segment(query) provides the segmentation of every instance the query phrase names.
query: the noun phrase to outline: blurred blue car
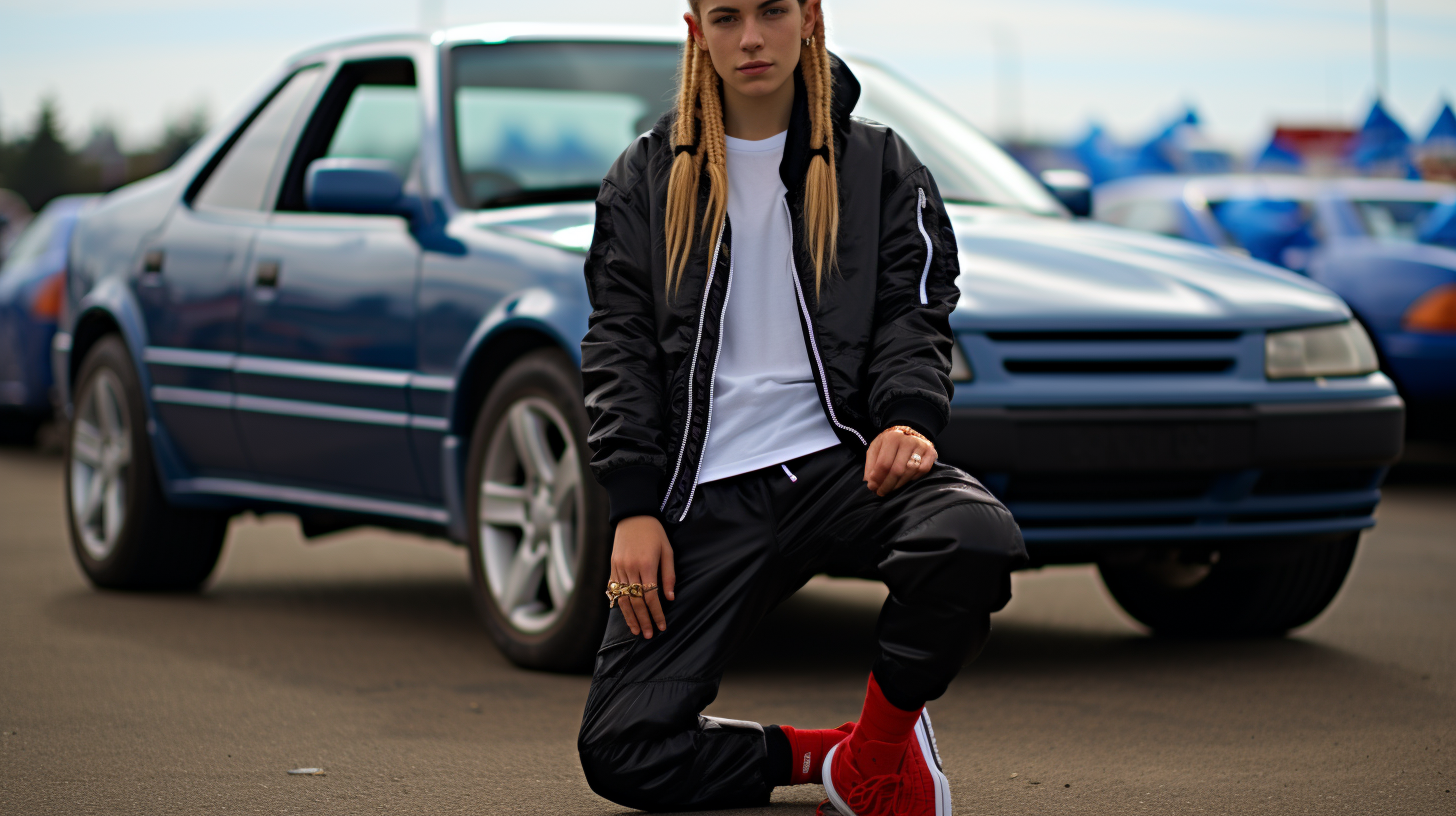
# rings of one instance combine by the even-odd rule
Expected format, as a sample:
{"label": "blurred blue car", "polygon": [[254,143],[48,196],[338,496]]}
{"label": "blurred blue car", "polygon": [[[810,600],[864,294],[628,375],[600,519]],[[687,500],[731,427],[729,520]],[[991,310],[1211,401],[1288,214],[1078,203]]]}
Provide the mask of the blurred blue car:
{"label": "blurred blue car", "polygon": [[1378,178],[1320,179],[1279,175],[1229,176],[1149,176],[1109,182],[1095,189],[1094,217],[1108,223],[1170,235],[1230,250],[1304,274],[1341,295],[1372,335],[1380,352],[1383,370],[1395,380],[1414,412],[1420,408],[1449,428],[1449,417],[1438,416],[1456,403],[1456,222],[1456,185]]}
{"label": "blurred blue car", "polygon": [[0,269],[0,436],[11,441],[29,441],[40,424],[52,414],[52,372],[50,358],[51,344],[63,299],[67,247],[78,216],[96,200],[95,196],[62,196],[47,204],[18,238]]}
{"label": "blurred blue car", "polygon": [[[682,32],[515,24],[360,40],[313,49],[288,62],[255,97],[166,172],[113,193],[82,219],[73,242],[64,321],[54,341],[55,367],[71,421],[66,502],[75,556],[94,584],[122,588],[196,588],[214,568],[232,513],[293,512],[310,537],[365,523],[448,537],[469,549],[474,596],[491,635],[511,659],[537,668],[589,666],[601,639],[610,539],[603,493],[590,476],[578,356],[591,307],[582,271],[603,172],[671,103]],[[976,474],[1014,511],[1036,564],[1097,562],[1112,594],[1134,615],[1158,631],[1234,635],[1279,633],[1312,619],[1336,594],[1378,503],[1385,467],[1399,455],[1405,408],[1348,308],[1325,288],[1299,275],[1189,243],[1073,219],[1038,182],[959,116],[870,59],[847,59],[863,87],[856,112],[897,129],[932,171],[949,209],[961,254],[950,424],[937,442],[941,457]],[[668,417],[661,428],[667,450],[684,430]],[[862,575],[862,565],[842,564],[834,574]]]}

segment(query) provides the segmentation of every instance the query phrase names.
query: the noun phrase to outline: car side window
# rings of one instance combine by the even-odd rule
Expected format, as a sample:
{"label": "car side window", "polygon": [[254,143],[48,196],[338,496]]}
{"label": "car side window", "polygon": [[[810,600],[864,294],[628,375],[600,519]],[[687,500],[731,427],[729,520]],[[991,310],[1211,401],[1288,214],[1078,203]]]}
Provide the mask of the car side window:
{"label": "car side window", "polygon": [[216,165],[193,201],[195,207],[206,209],[260,210],[264,208],[268,185],[280,151],[299,111],[322,75],[322,66],[312,66],[298,71],[265,103]]}
{"label": "car side window", "polygon": [[303,187],[308,165],[316,159],[328,157],[383,159],[390,161],[402,178],[408,181],[414,174],[422,136],[421,109],[413,62],[407,58],[384,58],[344,63],[324,95],[299,141],[280,192],[277,208],[282,211],[307,211]]}

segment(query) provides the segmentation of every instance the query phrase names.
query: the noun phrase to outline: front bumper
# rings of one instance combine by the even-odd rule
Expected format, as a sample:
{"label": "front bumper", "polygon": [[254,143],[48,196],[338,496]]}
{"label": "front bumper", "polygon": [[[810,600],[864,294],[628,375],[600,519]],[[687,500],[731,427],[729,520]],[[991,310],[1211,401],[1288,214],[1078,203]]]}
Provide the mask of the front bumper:
{"label": "front bumper", "polygon": [[1400,456],[1406,409],[1398,396],[1365,399],[1274,403],[1223,407],[1078,408],[956,408],[938,443],[941,458],[976,475],[1007,504],[1019,522],[1034,560],[1045,563],[1095,560],[1105,550],[1125,545],[1230,541],[1308,536],[1353,531],[1371,527],[1385,468]]}

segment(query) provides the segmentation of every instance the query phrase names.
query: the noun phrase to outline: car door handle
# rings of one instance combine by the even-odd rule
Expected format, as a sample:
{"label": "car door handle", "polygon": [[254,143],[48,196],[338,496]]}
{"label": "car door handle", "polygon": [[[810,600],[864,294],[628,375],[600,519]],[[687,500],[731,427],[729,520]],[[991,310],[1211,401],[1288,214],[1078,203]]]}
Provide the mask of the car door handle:
{"label": "car door handle", "polygon": [[256,285],[260,287],[268,287],[273,288],[277,286],[281,270],[281,263],[277,260],[259,260],[256,269]]}
{"label": "car door handle", "polygon": [[163,249],[150,249],[145,253],[143,261],[143,274],[159,274],[162,272],[165,255]]}

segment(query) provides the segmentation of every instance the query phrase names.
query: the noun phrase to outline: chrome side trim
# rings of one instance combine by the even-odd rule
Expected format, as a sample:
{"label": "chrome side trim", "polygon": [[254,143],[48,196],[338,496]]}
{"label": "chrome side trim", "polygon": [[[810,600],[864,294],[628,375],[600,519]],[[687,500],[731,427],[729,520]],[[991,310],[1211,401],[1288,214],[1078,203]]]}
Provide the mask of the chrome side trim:
{"label": "chrome side trim", "polygon": [[919,286],[920,305],[928,305],[927,281],[933,258],[933,245],[930,237],[924,226],[923,213],[927,200],[924,188],[918,188],[917,225],[920,232],[926,243],[927,255]]}
{"label": "chrome side trim", "polygon": [[421,390],[444,392],[452,392],[455,387],[455,378],[448,376],[428,375],[415,373],[410,375],[409,382],[410,387]]}
{"label": "chrome side trim", "polygon": [[312,402],[240,394],[235,397],[234,407],[240,411],[379,425],[398,427],[408,427],[412,416],[407,413],[357,408]]}
{"label": "chrome side trim", "polygon": [[238,356],[234,370],[238,373],[300,379],[402,388],[411,383],[412,371],[308,362],[266,357]]}
{"label": "chrome side trim", "polygon": [[731,296],[732,276],[735,263],[734,257],[730,255],[730,262],[725,292],[725,299],[721,310],[718,340],[710,373],[708,401],[704,438],[692,485],[679,522],[684,521],[694,498],[703,463],[707,453],[711,430],[716,370],[723,346],[723,332]]}
{"label": "chrome side trim", "polygon": [[[454,377],[423,374],[406,370],[322,363],[223,352],[205,351],[182,348],[148,346],[143,351],[143,360],[150,364],[234,371],[238,373],[319,381],[401,388],[406,386],[423,390],[449,393],[455,389]],[[66,335],[67,349],[71,336]]]}
{"label": "chrome side trim", "polygon": [[228,352],[201,351],[191,349],[147,346],[143,352],[143,361],[149,364],[201,368],[217,370],[229,370],[235,366],[238,355]]}
{"label": "chrome side trim", "polygon": [[213,390],[168,386],[154,386],[151,391],[152,400],[159,403],[223,409],[232,409],[234,405],[234,395],[227,392]]}
{"label": "chrome side trim", "polygon": [[687,403],[682,440],[673,475],[666,490],[659,511],[664,511],[681,470],[691,425],[693,404],[693,388],[703,326],[706,315],[706,303],[711,287],[727,223],[726,217],[717,237],[709,268],[700,310],[700,315],[689,374]]}
{"label": "chrome side trim", "polygon": [[[823,391],[824,405],[831,421],[836,427],[853,434],[866,448],[869,444],[859,432],[839,422],[833,408],[827,377],[817,345],[811,317],[804,297],[795,262],[791,252],[790,257],[791,275],[805,324],[805,328],[819,373]],[[789,220],[790,235],[793,235],[792,213],[786,196],[783,201],[786,216]]]}
{"label": "chrome side trim", "polygon": [[442,433],[448,433],[450,429],[450,424],[447,418],[441,417],[418,415],[410,415],[409,426],[414,429],[434,431]]}
{"label": "chrome side trim", "polygon": [[282,486],[236,479],[204,477],[177,481],[172,488],[179,493],[197,493],[225,495],[297,505],[309,506],[410,519],[441,524],[448,523],[448,514],[444,509],[425,505],[369,498],[309,489]]}

